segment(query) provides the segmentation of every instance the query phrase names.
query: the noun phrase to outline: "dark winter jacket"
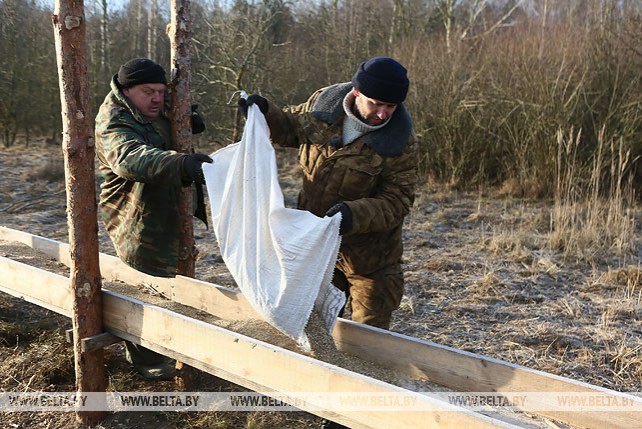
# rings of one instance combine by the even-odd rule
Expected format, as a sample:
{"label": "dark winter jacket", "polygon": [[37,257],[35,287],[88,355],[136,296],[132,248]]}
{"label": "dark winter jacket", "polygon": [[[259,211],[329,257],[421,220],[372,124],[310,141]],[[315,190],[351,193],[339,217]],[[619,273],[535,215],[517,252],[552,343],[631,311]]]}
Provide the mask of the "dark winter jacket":
{"label": "dark winter jacket", "polygon": [[352,211],[353,219],[352,227],[343,237],[340,251],[339,266],[347,273],[367,274],[392,264],[399,263],[403,250],[401,233],[403,221],[414,201],[414,193],[417,180],[417,158],[412,130],[412,122],[403,104],[399,105],[389,122],[382,128],[363,135],[347,146],[341,147],[342,129],[345,114],[342,103],[345,96],[353,88],[350,82],[324,88],[313,94],[306,103],[281,110],[271,103],[267,117],[273,142],[284,147],[299,147],[299,161],[304,173],[302,190],[299,196],[298,207],[323,217],[327,210],[338,203],[345,202]]}

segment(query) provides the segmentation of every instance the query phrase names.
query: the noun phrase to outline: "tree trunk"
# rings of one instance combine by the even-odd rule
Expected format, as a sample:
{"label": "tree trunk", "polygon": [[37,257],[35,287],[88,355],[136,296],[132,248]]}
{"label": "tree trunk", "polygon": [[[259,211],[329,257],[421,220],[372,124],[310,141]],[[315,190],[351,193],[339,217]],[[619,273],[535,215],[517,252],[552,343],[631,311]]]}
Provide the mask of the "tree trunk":
{"label": "tree trunk", "polygon": [[135,30],[133,33],[133,51],[137,57],[139,52],[143,52],[142,44],[140,40],[141,35],[144,29],[142,25],[143,17],[143,12],[144,8],[143,2],[146,0],[137,0],[136,6],[135,25]]}
{"label": "tree trunk", "polygon": [[[69,238],[71,258],[70,281],[73,298],[73,322],[75,364],[77,391],[81,394],[88,392],[104,392],[106,387],[103,353],[103,349],[87,352],[81,350],[81,339],[102,333],[102,309],[101,278],[98,259],[97,212],[95,193],[94,159],[95,155],[92,121],[89,104],[87,69],[85,50],[85,25],[84,2],[75,0],[56,0],[52,18],[54,30],[62,110],[63,146],[65,165]],[[77,419],[83,424],[94,425],[105,416],[105,411],[77,411]]]}
{"label": "tree trunk", "polygon": [[[191,73],[191,62],[189,49],[192,33],[191,25],[190,4],[189,0],[171,0],[171,23],[167,30],[171,44],[171,75],[172,79],[170,91],[171,107],[170,113],[173,147],[177,152],[192,153],[191,128],[191,100],[190,95]],[[189,186],[182,189],[179,205],[180,217],[179,258],[177,268],[177,274],[190,277],[195,277],[195,261],[197,253],[193,233],[193,188]],[[197,379],[196,369],[178,361],[176,367],[177,374],[175,380],[177,390],[191,390]]]}
{"label": "tree trunk", "polygon": [[99,76],[103,76],[107,75],[107,68],[109,63],[108,58],[109,25],[108,5],[107,0],[102,0],[101,3],[100,36],[100,51],[99,55],[100,61],[100,65],[99,69],[100,71]]}
{"label": "tree trunk", "polygon": [[148,8],[147,33],[147,58],[156,58],[156,40],[158,36],[157,32],[156,19],[158,12],[158,4],[157,0],[150,0],[150,4]]}
{"label": "tree trunk", "polygon": [[[190,97],[191,69],[189,46],[192,34],[191,26],[190,5],[189,0],[171,0],[171,23],[168,30],[171,43],[171,73],[172,79],[170,93],[171,104],[170,117],[172,128],[173,149],[182,153],[192,153],[191,128],[191,101]],[[177,270],[178,274],[194,277],[196,249],[194,245],[193,230],[193,213],[191,213],[193,194],[193,187],[187,187],[182,190],[180,204],[180,216],[181,214],[179,260]]]}

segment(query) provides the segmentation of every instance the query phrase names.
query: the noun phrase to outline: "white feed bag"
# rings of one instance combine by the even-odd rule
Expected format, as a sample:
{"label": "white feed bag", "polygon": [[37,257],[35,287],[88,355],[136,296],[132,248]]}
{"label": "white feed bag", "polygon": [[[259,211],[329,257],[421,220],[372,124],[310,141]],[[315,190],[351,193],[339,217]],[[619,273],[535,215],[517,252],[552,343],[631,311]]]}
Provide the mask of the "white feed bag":
{"label": "white feed bag", "polygon": [[278,180],[275,153],[269,139],[269,129],[264,116],[256,105],[250,105],[242,140],[219,150],[211,155],[213,164],[204,163],[203,167],[212,215],[213,230],[217,238],[223,260],[242,292],[257,312],[269,323],[308,349],[309,343],[304,331],[314,306],[321,312],[330,331],[345,300],[345,294],[330,284],[340,244],[339,228],[341,219],[340,215],[320,218],[307,211],[286,208]]}

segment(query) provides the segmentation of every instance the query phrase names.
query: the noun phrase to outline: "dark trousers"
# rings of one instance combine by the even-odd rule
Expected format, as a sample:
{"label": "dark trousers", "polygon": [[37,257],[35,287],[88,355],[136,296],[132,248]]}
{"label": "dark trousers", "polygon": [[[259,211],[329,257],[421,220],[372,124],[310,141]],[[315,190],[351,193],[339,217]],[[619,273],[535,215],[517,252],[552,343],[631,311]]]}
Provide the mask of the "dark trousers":
{"label": "dark trousers", "polygon": [[135,366],[139,365],[146,366],[152,366],[159,365],[167,361],[168,358],[158,353],[137,344],[125,340],[126,356],[127,360]]}

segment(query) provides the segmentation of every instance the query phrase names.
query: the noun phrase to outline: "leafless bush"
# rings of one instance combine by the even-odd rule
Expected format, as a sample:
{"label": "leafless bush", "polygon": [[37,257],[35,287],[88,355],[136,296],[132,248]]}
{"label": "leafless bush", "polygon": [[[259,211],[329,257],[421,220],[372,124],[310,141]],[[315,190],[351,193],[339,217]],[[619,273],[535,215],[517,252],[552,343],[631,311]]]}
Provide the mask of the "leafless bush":
{"label": "leafless bush", "polygon": [[596,2],[587,9],[572,7],[572,1],[565,9],[560,2],[555,11],[541,11],[540,15],[514,12],[508,26],[493,27],[493,31],[481,29],[462,38],[445,39],[438,33],[427,34],[424,41],[408,41],[404,52],[412,52],[420,59],[412,61],[413,90],[409,102],[422,150],[422,172],[440,181],[464,187],[501,184],[509,181],[515,194],[536,197],[551,196],[556,184],[553,180],[557,147],[556,135],[557,129],[582,129],[582,144],[577,159],[590,160],[598,147],[601,129],[607,138],[621,139],[624,150],[632,149],[632,159],[642,153],[642,82],[641,53],[637,47],[642,40],[639,8],[610,8],[608,2]]}

